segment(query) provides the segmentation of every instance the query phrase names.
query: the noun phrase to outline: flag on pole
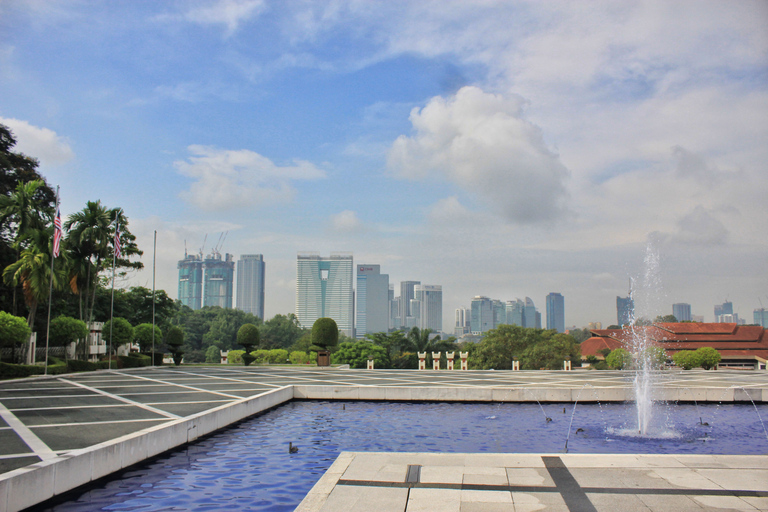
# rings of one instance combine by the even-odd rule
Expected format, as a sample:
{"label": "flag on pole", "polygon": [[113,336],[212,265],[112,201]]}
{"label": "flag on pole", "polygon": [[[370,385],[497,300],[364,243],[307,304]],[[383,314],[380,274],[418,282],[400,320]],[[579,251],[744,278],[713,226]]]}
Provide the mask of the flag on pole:
{"label": "flag on pole", "polygon": [[54,222],[53,252],[54,259],[55,258],[59,257],[60,251],[60,244],[62,237],[62,225],[60,213],[60,209],[57,208],[57,213]]}
{"label": "flag on pole", "polygon": [[120,258],[121,256],[121,249],[120,236],[119,223],[116,222],[116,227],[114,239],[114,248],[115,258]]}

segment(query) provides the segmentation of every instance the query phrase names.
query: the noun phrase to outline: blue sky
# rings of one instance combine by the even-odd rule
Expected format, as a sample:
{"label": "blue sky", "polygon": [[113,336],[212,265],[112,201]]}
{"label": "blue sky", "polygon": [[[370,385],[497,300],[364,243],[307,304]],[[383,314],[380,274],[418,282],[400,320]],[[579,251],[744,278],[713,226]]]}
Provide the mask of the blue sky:
{"label": "blue sky", "polygon": [[[252,0],[144,1],[6,0],[0,4],[0,121],[14,129],[21,150],[40,159],[43,174],[62,190],[62,212],[72,213],[94,198],[125,209],[151,268],[153,231],[158,230],[158,286],[176,296],[176,260],[200,248],[207,232],[206,253],[226,231],[222,252],[264,254],[267,265],[267,316],[294,311],[296,252],[351,251],[357,263],[379,263],[392,281],[415,280],[444,286],[444,328],[450,329],[454,310],[480,294],[503,300],[531,297],[543,312],[546,293],[558,291],[566,297],[566,325],[615,322],[615,296],[626,294],[630,277],[642,283],[647,246],[658,254],[658,278],[642,302],[648,315],[671,313],[672,302],[691,302],[694,313],[713,321],[713,304],[729,299],[750,322],[759,297],[768,306],[768,32],[768,5],[764,2],[363,2],[359,1],[275,2]],[[151,272],[140,272],[122,285],[151,285]]]}

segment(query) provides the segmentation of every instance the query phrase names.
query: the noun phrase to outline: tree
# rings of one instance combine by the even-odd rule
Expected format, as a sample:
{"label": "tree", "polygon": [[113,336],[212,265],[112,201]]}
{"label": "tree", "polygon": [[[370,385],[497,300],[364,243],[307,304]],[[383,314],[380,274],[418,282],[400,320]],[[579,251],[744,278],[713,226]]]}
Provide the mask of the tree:
{"label": "tree", "polygon": [[617,369],[624,369],[629,367],[632,363],[632,355],[626,350],[622,348],[617,348],[612,351],[609,354],[606,358],[606,363],[611,367]]}
{"label": "tree", "polygon": [[349,364],[351,368],[366,368],[369,356],[375,360],[375,364],[381,368],[387,368],[389,364],[388,354],[383,347],[373,344],[370,340],[363,339],[355,342],[342,342],[332,358],[334,364]]}
{"label": "tree", "polygon": [[132,342],[134,338],[134,330],[130,323],[124,318],[116,317],[104,323],[102,332],[102,336],[109,348],[110,354],[113,348],[116,352],[119,346]]}
{"label": "tree", "polygon": [[706,370],[712,369],[718,365],[721,360],[721,354],[717,350],[712,347],[700,347],[695,351],[698,355],[700,362],[700,366]]}
{"label": "tree", "polygon": [[208,347],[205,353],[205,363],[220,363],[221,357],[219,348],[214,345]]}
{"label": "tree", "polygon": [[473,367],[481,369],[512,369],[513,359],[520,359],[526,349],[536,344],[541,339],[540,330],[505,324],[487,332],[486,336],[477,344],[471,359]]}
{"label": "tree", "polygon": [[655,318],[654,323],[678,323],[678,320],[673,314],[663,315],[659,315]]}
{"label": "tree", "polygon": [[569,335],[572,336],[575,342],[580,343],[588,339],[592,336],[590,329],[586,328],[581,329],[575,328],[577,329],[570,329],[568,332]]}
{"label": "tree", "polygon": [[667,354],[663,347],[656,345],[651,345],[645,349],[642,355],[643,361],[652,368],[661,368],[666,364],[667,358]]}
{"label": "tree", "polygon": [[539,333],[540,339],[534,344],[526,349],[523,353],[520,359],[520,364],[521,368],[530,369],[539,369],[543,368],[554,369],[562,369],[564,360],[576,361],[576,365],[580,365],[581,358],[580,345],[574,341],[570,335],[558,333],[554,330],[546,330]]}
{"label": "tree", "polygon": [[89,334],[89,330],[84,322],[78,319],[66,316],[60,316],[50,321],[49,344],[52,346],[65,346],[73,342],[86,338]]}
{"label": "tree", "polygon": [[26,321],[22,318],[10,314],[6,312],[0,311],[0,346],[2,347],[15,349],[24,343],[29,341],[31,330]]}
{"label": "tree", "polygon": [[[263,323],[260,327],[261,345],[266,348],[291,348],[308,330],[301,327],[296,316],[293,314],[284,315],[278,314],[271,319]],[[259,323],[251,322],[257,325]]]}
{"label": "tree", "polygon": [[153,344],[158,345],[162,342],[162,331],[158,326],[154,326],[150,323],[143,323],[136,326],[133,333],[134,338],[134,342],[138,344],[142,353],[147,353],[151,351]]}
{"label": "tree", "polygon": [[312,344],[322,350],[327,350],[338,345],[339,333],[336,322],[330,318],[319,318],[314,322],[312,329]]}
{"label": "tree", "polygon": [[179,326],[172,326],[168,331],[166,335],[166,342],[172,355],[175,365],[178,366],[181,364],[182,357],[184,353],[181,347],[184,343],[184,332]]}
{"label": "tree", "polygon": [[671,357],[677,366],[685,370],[689,370],[701,366],[700,354],[698,354],[694,351],[690,350],[684,350],[676,353]]}
{"label": "tree", "polygon": [[373,343],[382,347],[386,350],[390,358],[390,359],[402,353],[405,348],[410,345],[402,331],[397,330],[390,333],[379,332],[381,333],[367,333],[364,338],[369,340]]}
{"label": "tree", "polygon": [[247,366],[255,359],[250,353],[259,343],[259,331],[257,326],[253,324],[244,324],[239,329],[237,333],[237,343],[245,348],[245,353],[243,359],[244,365]]}
{"label": "tree", "polygon": [[[28,231],[25,237],[27,245],[16,262],[7,266],[3,272],[3,279],[6,284],[17,286],[22,285],[25,301],[29,309],[28,320],[28,326],[33,327],[38,304],[47,303],[51,284],[51,266],[53,226],[48,228]],[[52,286],[56,289],[62,289],[66,280],[66,264],[64,256],[54,261]]]}
{"label": "tree", "polygon": [[430,339],[431,329],[420,329],[417,327],[413,327],[408,333],[406,338],[407,340],[407,348],[413,351],[420,352],[431,351],[433,340]]}

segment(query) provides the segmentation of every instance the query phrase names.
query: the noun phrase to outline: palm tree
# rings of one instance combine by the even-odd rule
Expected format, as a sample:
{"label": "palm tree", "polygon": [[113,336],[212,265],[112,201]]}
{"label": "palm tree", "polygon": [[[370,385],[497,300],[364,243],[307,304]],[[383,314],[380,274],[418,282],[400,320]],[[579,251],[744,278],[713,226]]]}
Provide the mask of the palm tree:
{"label": "palm tree", "polygon": [[[0,196],[0,226],[8,222],[15,226],[16,230],[13,246],[16,250],[16,260],[18,261],[26,238],[30,230],[39,230],[48,224],[45,217],[52,217],[52,210],[40,200],[39,196],[46,184],[41,180],[33,180],[28,182],[21,182],[17,184],[16,188],[10,196]],[[16,314],[16,288],[14,285],[13,296],[13,313]]]}
{"label": "palm tree", "polygon": [[414,351],[419,352],[424,352],[430,350],[433,344],[430,339],[430,335],[433,331],[430,329],[419,329],[418,327],[414,327],[408,332],[407,339],[409,344]]}
{"label": "palm tree", "polygon": [[[43,229],[30,229],[24,238],[25,246],[16,262],[6,267],[3,273],[3,280],[9,285],[22,287],[26,303],[29,309],[28,324],[32,329],[34,323],[37,306],[48,301],[51,273],[51,266],[53,231],[53,225]],[[67,276],[66,257],[60,257],[54,262],[53,287],[58,290],[62,288]]]}

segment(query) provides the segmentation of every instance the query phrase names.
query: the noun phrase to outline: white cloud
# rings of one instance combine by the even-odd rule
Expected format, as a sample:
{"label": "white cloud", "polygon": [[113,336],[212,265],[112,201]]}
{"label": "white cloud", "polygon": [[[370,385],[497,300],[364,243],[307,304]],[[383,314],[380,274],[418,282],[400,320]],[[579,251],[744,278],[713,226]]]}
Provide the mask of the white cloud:
{"label": "white cloud", "polygon": [[567,211],[565,182],[569,174],[556,154],[545,145],[540,129],[523,118],[524,100],[516,95],[504,96],[487,93],[476,87],[465,87],[449,98],[435,97],[422,109],[413,109],[410,118],[415,132],[413,136],[399,136],[389,152],[388,164],[397,176],[408,179],[424,179],[431,176],[442,177],[474,195],[479,202],[487,203],[492,210],[514,223],[527,224],[558,219]]}
{"label": "white cloud", "polygon": [[364,232],[366,229],[364,225],[358,217],[356,212],[349,210],[345,210],[331,217],[332,228],[336,233],[356,234]]}
{"label": "white cloud", "polygon": [[18,143],[13,150],[38,159],[43,167],[63,165],[74,159],[75,155],[66,138],[60,136],[52,130],[31,125],[26,121],[10,118],[0,118],[0,123],[10,127]]}
{"label": "white cloud", "polygon": [[189,189],[180,195],[183,199],[206,211],[226,210],[242,207],[258,207],[292,200],[295,192],[290,183],[297,180],[312,180],[325,178],[325,172],[307,161],[295,160],[293,166],[278,166],[269,159],[250,150],[228,150],[198,145],[192,145],[187,148],[192,155],[186,160],[178,160],[174,164],[179,173],[194,180]]}
{"label": "white cloud", "polygon": [[195,7],[185,13],[184,18],[188,21],[203,25],[224,25],[226,28],[226,35],[229,36],[235,33],[241,24],[257,16],[265,9],[265,2],[261,0],[218,0]]}

